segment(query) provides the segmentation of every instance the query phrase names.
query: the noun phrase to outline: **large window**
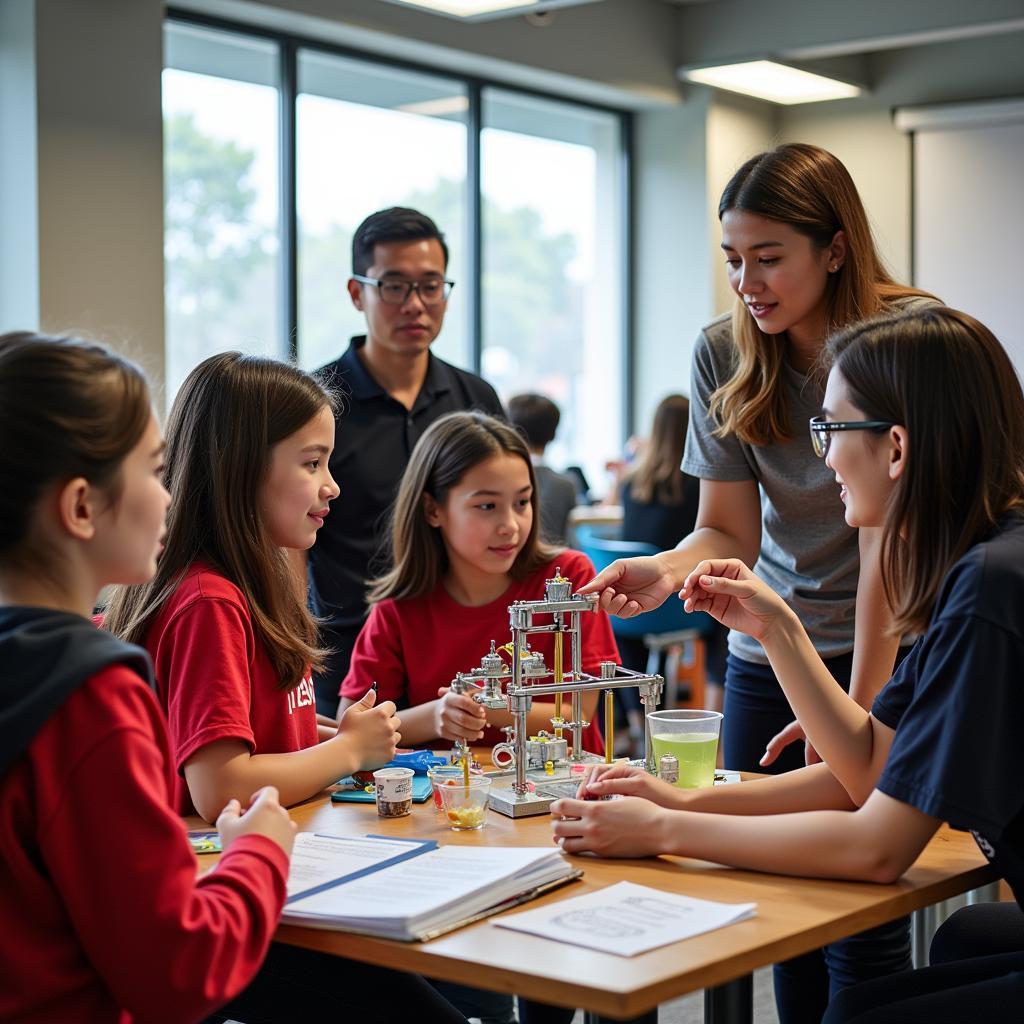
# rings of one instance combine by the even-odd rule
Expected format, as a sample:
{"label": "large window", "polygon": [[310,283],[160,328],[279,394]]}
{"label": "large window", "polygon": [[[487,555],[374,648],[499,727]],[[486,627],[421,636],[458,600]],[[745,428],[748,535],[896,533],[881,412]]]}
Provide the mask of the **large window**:
{"label": "large window", "polygon": [[562,411],[562,425],[547,460],[557,467],[580,462],[592,485],[601,485],[604,460],[618,451],[623,433],[621,269],[623,247],[619,219],[619,119],[612,115],[490,89],[484,92],[481,146],[483,204],[483,375],[498,389],[503,401],[522,390],[539,391],[555,401]]}
{"label": "large window", "polygon": [[347,294],[352,234],[363,217],[386,206],[413,206],[433,217],[448,239],[455,287],[435,353],[483,375],[505,400],[524,390],[541,391],[561,406],[562,426],[548,459],[556,468],[579,464],[600,491],[605,457],[617,455],[626,431],[628,321],[623,290],[626,261],[623,114],[385,62],[301,40],[210,21],[176,20],[166,28],[164,80],[166,224],[167,393],[170,400],[191,368],[209,354],[231,348],[292,358],[308,369],[335,359],[365,324]]}
{"label": "large window", "polygon": [[448,274],[460,285],[452,293],[443,330],[433,347],[440,356],[466,367],[473,361],[466,328],[465,236],[466,138],[467,93],[463,84],[330,55],[300,51],[298,66],[297,147],[297,189],[299,228],[299,310],[298,355],[301,364],[311,369],[337,357],[352,334],[365,333],[362,315],[352,306],[345,285],[351,270],[351,240],[355,229],[366,215],[389,206],[411,206],[432,217],[446,237],[452,255]]}
{"label": "large window", "polygon": [[279,356],[288,354],[281,335],[279,252],[279,158],[277,48],[261,40],[173,23],[166,30],[163,80],[165,203],[166,390],[170,401],[188,372],[205,357],[220,351],[239,349]]}

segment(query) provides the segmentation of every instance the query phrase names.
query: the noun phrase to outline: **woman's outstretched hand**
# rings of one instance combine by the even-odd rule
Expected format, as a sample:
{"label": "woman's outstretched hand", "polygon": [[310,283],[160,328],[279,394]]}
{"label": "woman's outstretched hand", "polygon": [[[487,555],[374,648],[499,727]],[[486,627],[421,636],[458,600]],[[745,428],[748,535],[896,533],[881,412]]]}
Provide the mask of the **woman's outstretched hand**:
{"label": "woman's outstretched hand", "polygon": [[626,618],[657,609],[677,588],[678,584],[670,568],[659,554],[616,560],[580,589],[581,594],[598,593],[600,597],[600,607],[611,614]]}
{"label": "woman's outstretched hand", "polygon": [[791,616],[792,612],[781,598],[738,559],[702,560],[687,576],[679,593],[688,612],[706,612],[728,627],[744,633],[762,642],[768,637],[780,621]]}

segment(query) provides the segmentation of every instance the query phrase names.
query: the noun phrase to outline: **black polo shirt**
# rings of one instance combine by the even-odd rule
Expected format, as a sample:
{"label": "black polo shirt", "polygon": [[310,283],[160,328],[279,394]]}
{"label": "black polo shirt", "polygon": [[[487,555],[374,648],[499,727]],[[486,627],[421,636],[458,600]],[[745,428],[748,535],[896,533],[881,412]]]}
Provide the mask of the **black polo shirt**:
{"label": "black polo shirt", "polygon": [[379,549],[386,540],[386,518],[414,446],[429,425],[446,413],[476,409],[504,417],[504,412],[494,389],[479,377],[430,354],[425,380],[411,410],[389,395],[370,374],[356,353],[365,344],[366,336],[356,336],[340,359],[320,369],[319,375],[343,395],[343,407],[336,419],[335,447],[329,465],[340,491],[309,555],[311,603],[314,611],[324,619],[322,642],[335,650],[327,676],[318,684],[318,695],[336,700],[352,647],[367,613],[365,593],[367,579],[379,573],[387,554]]}

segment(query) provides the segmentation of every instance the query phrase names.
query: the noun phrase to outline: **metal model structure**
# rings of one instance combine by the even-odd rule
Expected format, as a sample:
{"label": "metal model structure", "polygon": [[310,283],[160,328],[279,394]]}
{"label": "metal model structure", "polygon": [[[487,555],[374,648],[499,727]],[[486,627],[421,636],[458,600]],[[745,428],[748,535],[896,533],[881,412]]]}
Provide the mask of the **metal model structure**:
{"label": "metal model structure", "polygon": [[[582,732],[590,723],[583,718],[582,693],[605,690],[606,722],[606,762],[611,763],[614,737],[611,690],[637,686],[645,712],[657,709],[664,687],[663,677],[635,672],[611,662],[601,662],[599,677],[582,672],[581,615],[598,611],[599,596],[572,594],[571,583],[556,570],[556,577],[546,581],[542,600],[514,602],[509,608],[512,642],[499,650],[510,652],[511,664],[506,663],[492,641],[490,652],[482,658],[480,666],[456,676],[451,685],[452,692],[470,695],[474,701],[490,709],[508,709],[514,722],[503,729],[508,739],[493,748],[493,763],[512,784],[491,786],[490,807],[513,818],[546,813],[551,802],[564,794],[544,789],[570,780],[572,763],[599,763],[602,758],[582,751]],[[529,736],[527,719],[534,697],[554,694],[553,732]],[[553,665],[549,670],[541,653],[530,650],[529,636],[550,633],[554,635]],[[645,713],[645,756],[647,771],[655,772],[652,741]],[[456,741],[453,760],[471,756],[463,740]],[[570,696],[570,719],[563,718],[564,696]],[[571,754],[565,732],[571,733]],[[564,666],[567,653],[569,670]]]}

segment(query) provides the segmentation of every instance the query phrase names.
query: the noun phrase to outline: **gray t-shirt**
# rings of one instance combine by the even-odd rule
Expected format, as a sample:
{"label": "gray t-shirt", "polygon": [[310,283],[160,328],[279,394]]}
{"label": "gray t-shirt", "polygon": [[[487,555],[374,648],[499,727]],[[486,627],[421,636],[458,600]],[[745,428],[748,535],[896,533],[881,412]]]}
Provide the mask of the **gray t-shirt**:
{"label": "gray t-shirt", "polygon": [[[790,420],[791,440],[755,446],[731,436],[717,438],[708,411],[711,393],[731,377],[735,350],[729,313],[706,325],[697,340],[693,361],[689,428],[682,467],[683,471],[706,480],[727,481],[756,480],[760,489],[762,522],[761,550],[754,571],[796,611],[818,653],[827,659],[853,650],[855,601],[859,570],[858,532],[847,525],[833,470],[814,454],[808,432],[808,419],[821,413],[825,380],[818,375],[807,376],[784,362],[782,378]],[[729,650],[736,656],[756,664],[769,663],[760,643],[740,632],[730,631]],[[911,298],[898,301],[901,311],[936,304],[930,299]]]}

